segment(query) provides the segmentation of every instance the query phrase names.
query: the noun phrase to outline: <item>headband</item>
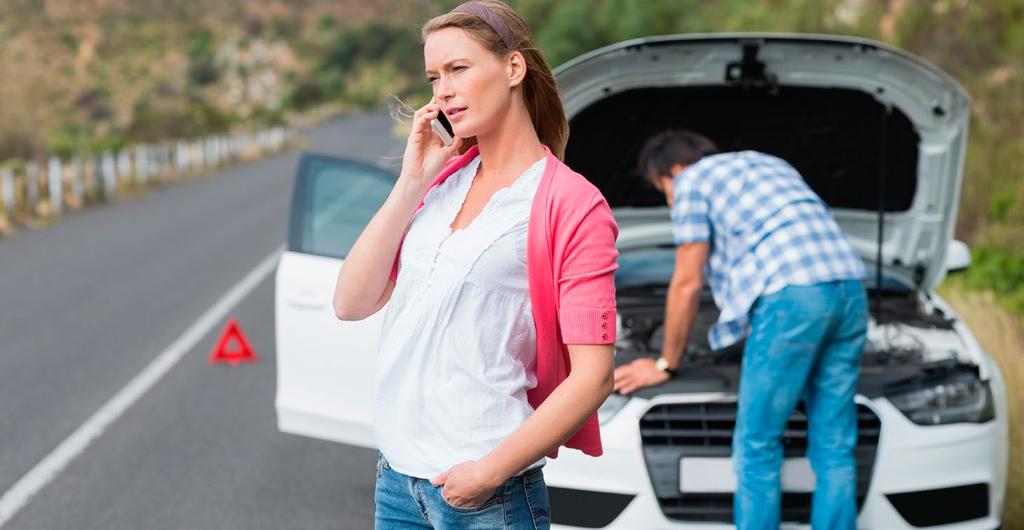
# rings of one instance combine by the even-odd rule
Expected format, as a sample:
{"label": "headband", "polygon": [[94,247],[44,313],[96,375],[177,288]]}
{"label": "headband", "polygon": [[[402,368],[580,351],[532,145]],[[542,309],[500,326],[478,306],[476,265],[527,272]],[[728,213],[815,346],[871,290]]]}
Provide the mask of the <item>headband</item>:
{"label": "headband", "polygon": [[511,32],[502,18],[480,2],[474,1],[469,1],[461,4],[450,11],[451,13],[460,12],[474,15],[485,21],[501,38],[504,42],[508,51],[513,51],[513,40]]}

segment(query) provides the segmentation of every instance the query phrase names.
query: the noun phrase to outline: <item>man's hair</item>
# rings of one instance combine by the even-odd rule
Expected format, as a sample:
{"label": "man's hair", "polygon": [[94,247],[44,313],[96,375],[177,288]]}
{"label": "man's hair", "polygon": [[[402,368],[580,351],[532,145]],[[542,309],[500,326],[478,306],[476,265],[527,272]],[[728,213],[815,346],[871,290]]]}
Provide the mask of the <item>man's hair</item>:
{"label": "man's hair", "polygon": [[717,153],[718,149],[715,143],[703,135],[684,129],[676,129],[661,132],[649,138],[642,147],[638,159],[638,170],[640,174],[648,183],[653,183],[655,175],[671,175],[671,167],[675,164],[688,166],[696,162],[705,156]]}

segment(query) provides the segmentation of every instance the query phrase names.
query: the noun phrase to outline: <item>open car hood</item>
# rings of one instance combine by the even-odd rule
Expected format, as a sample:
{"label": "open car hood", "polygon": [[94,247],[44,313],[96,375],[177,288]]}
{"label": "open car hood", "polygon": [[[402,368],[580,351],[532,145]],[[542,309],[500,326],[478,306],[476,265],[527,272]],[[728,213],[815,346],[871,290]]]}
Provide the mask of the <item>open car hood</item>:
{"label": "open car hood", "polygon": [[723,151],[752,149],[780,156],[796,167],[815,192],[831,206],[832,212],[870,268],[875,267],[880,246],[884,273],[921,289],[936,286],[945,275],[945,256],[956,220],[970,108],[968,94],[955,80],[924,60],[884,44],[863,39],[820,35],[764,34],[700,34],[651,37],[621,42],[581,55],[554,70],[571,126],[565,161],[600,188],[626,229],[630,219],[650,218],[651,207],[666,208],[663,197],[643,182],[636,168],[636,157],[646,137],[668,128],[688,128],[712,138]]}

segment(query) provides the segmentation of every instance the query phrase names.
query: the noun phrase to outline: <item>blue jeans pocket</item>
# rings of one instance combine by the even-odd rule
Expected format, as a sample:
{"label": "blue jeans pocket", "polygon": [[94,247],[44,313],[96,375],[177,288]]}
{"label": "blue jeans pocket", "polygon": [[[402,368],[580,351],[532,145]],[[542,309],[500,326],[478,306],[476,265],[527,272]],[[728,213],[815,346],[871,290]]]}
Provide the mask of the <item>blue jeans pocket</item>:
{"label": "blue jeans pocket", "polygon": [[445,506],[456,513],[465,514],[477,514],[486,511],[492,507],[501,506],[504,501],[504,494],[506,485],[502,483],[482,505],[475,507],[457,507],[452,505],[444,498],[443,491],[443,487],[435,487],[436,491],[442,502]]}

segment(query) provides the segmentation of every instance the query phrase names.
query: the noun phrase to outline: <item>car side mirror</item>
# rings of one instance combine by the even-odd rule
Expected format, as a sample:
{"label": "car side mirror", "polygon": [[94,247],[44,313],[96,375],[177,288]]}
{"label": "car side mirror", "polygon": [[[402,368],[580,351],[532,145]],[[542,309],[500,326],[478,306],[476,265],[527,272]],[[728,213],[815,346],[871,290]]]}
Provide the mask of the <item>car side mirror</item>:
{"label": "car side mirror", "polygon": [[969,247],[964,242],[957,240],[951,240],[946,251],[945,266],[947,272],[956,272],[966,270],[971,262],[971,256]]}

